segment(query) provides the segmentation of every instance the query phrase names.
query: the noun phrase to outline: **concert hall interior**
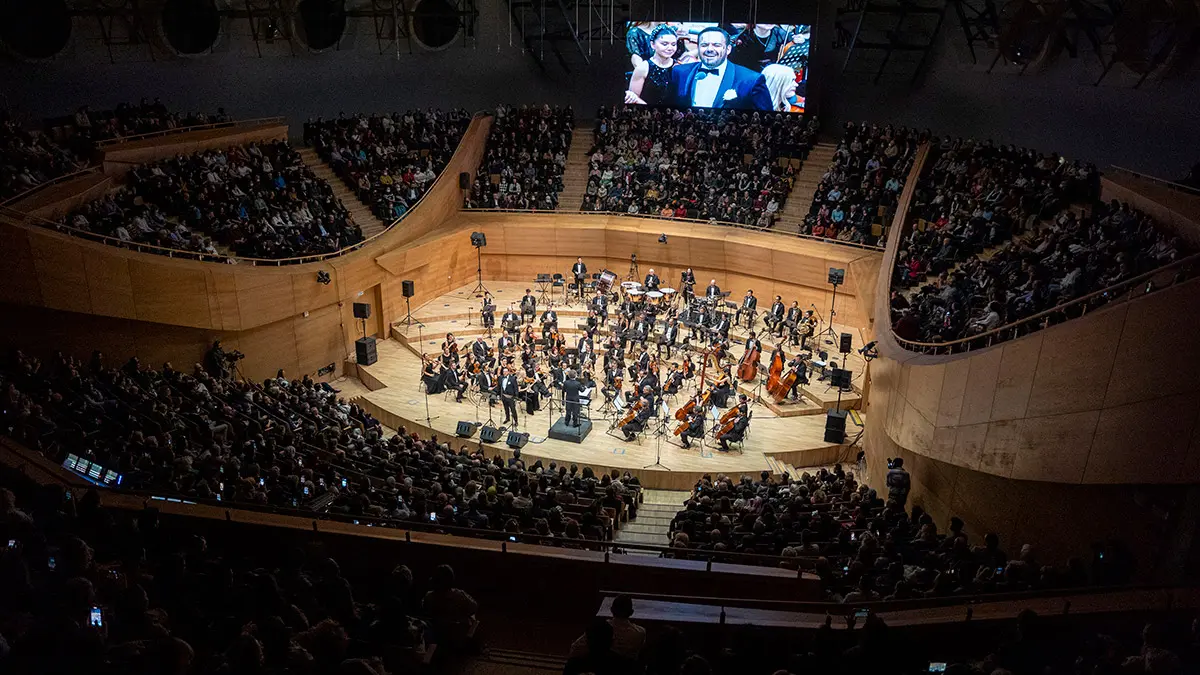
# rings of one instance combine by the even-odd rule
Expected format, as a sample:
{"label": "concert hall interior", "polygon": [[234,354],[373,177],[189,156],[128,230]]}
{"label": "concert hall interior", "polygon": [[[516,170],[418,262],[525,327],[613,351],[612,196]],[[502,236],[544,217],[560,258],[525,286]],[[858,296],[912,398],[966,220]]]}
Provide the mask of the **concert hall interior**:
{"label": "concert hall interior", "polygon": [[0,14],[0,673],[349,674],[423,673],[722,674],[1191,672],[1200,669],[1200,361],[1200,128],[1194,122],[1200,6],[1194,0],[1129,3],[953,0],[731,0],[724,3],[456,0],[5,0]]}

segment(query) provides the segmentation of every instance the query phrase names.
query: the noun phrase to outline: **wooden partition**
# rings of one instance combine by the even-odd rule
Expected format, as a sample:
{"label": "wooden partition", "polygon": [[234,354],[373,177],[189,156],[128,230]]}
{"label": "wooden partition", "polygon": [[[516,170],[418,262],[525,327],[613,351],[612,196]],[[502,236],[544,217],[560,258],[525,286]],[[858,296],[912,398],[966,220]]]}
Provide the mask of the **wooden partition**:
{"label": "wooden partition", "polygon": [[132,166],[156,161],[180,154],[189,154],[215,148],[224,148],[234,145],[288,139],[288,125],[280,121],[267,121],[262,123],[233,127],[222,127],[160,136],[107,145],[103,148],[102,165],[105,174],[122,174]]}
{"label": "wooden partition", "polygon": [[[812,305],[825,317],[833,300],[832,288],[827,282],[829,268],[849,268],[852,262],[865,267],[877,267],[883,254],[856,248],[729,227],[598,214],[564,213],[515,213],[462,211],[453,221],[486,234],[489,242],[482,252],[484,278],[531,282],[538,273],[560,273],[567,277],[576,257],[582,256],[592,272],[607,267],[623,279],[631,268],[631,256],[636,255],[640,275],[644,277],[652,267],[667,285],[678,287],[681,272],[690,266],[695,273],[699,293],[714,278],[722,289],[733,291],[730,300],[738,301],[749,287],[755,290],[761,312],[768,308],[777,293],[788,303],[797,299],[806,310]],[[837,323],[861,328],[868,326],[869,318],[855,298],[860,290],[851,274],[837,292]],[[661,234],[667,234],[667,243],[658,242]]]}

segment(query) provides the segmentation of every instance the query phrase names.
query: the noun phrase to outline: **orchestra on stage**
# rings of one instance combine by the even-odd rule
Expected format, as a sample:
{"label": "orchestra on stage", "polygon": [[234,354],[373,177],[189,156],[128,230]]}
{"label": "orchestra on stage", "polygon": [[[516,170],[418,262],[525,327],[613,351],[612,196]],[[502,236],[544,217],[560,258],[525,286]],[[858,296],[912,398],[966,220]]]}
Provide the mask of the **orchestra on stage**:
{"label": "orchestra on stage", "polygon": [[[636,262],[624,282],[607,269],[592,275],[581,257],[571,267],[566,304],[578,303],[588,310],[573,341],[562,332],[554,302],[541,302],[530,288],[501,315],[499,336],[493,335],[496,306],[491,293],[482,293],[481,322],[488,334],[465,342],[447,332],[438,353],[423,354],[421,378],[426,395],[452,392],[457,402],[468,400],[478,406],[502,407],[505,425],[517,425],[519,404],[532,416],[548,403],[565,411],[566,425],[575,427],[592,418],[592,399],[600,403],[597,416],[610,422],[609,433],[630,442],[652,432],[687,449],[707,438],[724,452],[744,439],[752,420],[754,403],[767,399],[783,405],[801,400],[800,386],[826,364],[813,359],[810,342],[817,330],[818,318],[794,301],[788,307],[777,294],[769,309],[760,315],[754,290],[748,288],[740,303],[729,302],[730,291],[722,290],[714,279],[697,295],[695,274],[690,268],[681,273],[678,289],[670,286],[652,269],[640,280],[635,278]],[[736,358],[730,337],[731,325],[749,332]],[[784,345],[797,348],[789,358]],[[673,413],[668,402],[678,403]]]}

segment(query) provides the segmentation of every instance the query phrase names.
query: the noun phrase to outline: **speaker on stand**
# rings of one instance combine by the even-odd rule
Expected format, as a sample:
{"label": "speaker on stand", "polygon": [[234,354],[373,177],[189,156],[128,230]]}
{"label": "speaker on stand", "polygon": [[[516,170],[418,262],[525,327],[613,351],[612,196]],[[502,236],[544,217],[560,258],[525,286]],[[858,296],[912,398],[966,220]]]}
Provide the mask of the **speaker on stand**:
{"label": "speaker on stand", "polygon": [[406,303],[406,316],[397,323],[410,328],[416,325],[421,327],[425,327],[421,322],[413,317],[411,310],[411,298],[415,293],[415,288],[413,280],[402,280],[402,293]]}
{"label": "speaker on stand", "polygon": [[375,338],[367,336],[366,322],[371,316],[371,304],[355,302],[353,306],[353,316],[360,321],[362,337],[355,342],[356,362],[360,365],[369,366],[377,362],[377,347]]}

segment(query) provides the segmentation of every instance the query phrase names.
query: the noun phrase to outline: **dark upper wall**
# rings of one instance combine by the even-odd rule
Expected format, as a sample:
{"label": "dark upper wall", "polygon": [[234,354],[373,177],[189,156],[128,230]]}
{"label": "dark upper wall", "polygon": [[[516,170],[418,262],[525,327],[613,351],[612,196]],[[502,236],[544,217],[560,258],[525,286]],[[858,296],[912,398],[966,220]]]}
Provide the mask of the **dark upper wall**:
{"label": "dark upper wall", "polygon": [[[417,51],[378,55],[371,19],[354,19],[339,52],[293,56],[286,42],[263,46],[264,58],[258,58],[245,21],[230,22],[214,54],[198,59],[150,61],[146,47],[114,48],[115,65],[98,39],[96,21],[77,21],[72,46],[53,62],[37,66],[0,61],[0,102],[32,117],[62,114],[82,101],[105,105],[157,95],[178,109],[208,109],[223,104],[239,117],[285,114],[295,123],[310,116],[365,111],[389,111],[414,106],[462,106],[476,110],[501,102],[571,103],[582,117],[592,117],[598,105],[618,100],[622,86],[617,76],[628,64],[620,41],[591,45],[592,65],[571,77],[563,76],[547,47],[548,72],[542,72],[525,52],[501,0],[481,0],[477,44],[434,53]],[[841,75],[845,52],[831,50],[832,8],[827,0],[821,6],[814,79],[821,112],[831,126],[845,119],[891,121],[931,128],[935,133],[968,134],[1064,153],[1105,164],[1114,163],[1170,177],[1181,174],[1200,158],[1200,126],[1193,122],[1200,103],[1200,83],[1194,75],[1160,82],[1151,80],[1135,91],[1120,66],[1100,88],[1091,86],[1100,69],[1094,55],[1084,51],[1074,60],[1063,57],[1046,72],[1037,74],[983,73],[991,55],[981,54],[982,66],[970,67],[961,32],[949,16],[926,77],[914,88],[907,83],[872,85],[862,77]]]}

